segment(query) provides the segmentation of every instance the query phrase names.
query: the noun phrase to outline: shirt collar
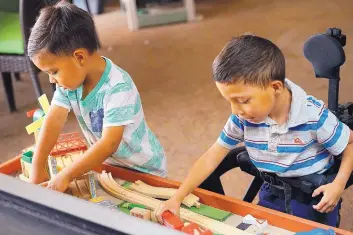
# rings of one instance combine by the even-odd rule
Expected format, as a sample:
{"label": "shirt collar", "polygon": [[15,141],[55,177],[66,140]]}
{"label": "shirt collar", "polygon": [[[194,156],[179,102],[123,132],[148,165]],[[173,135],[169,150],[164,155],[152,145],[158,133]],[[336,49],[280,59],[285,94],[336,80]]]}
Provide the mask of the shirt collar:
{"label": "shirt collar", "polygon": [[[287,123],[285,124],[288,128],[300,125],[305,123],[308,121],[307,112],[307,95],[305,91],[300,87],[288,79],[285,79],[285,85],[291,92],[291,105]],[[271,125],[277,124],[276,122],[269,117],[265,118],[265,123]]]}
{"label": "shirt collar", "polygon": [[292,127],[300,125],[305,123],[308,121],[307,110],[307,95],[305,91],[300,87],[288,79],[286,79],[285,82],[288,87],[288,88],[292,93],[292,98],[290,111],[288,121],[288,127]]}

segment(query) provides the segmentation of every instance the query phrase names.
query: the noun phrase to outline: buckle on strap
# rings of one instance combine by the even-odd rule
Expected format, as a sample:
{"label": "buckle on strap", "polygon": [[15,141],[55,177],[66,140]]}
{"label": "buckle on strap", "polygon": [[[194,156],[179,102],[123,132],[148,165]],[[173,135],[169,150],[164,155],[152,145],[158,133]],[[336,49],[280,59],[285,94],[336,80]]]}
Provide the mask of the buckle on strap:
{"label": "buckle on strap", "polygon": [[269,173],[264,172],[260,172],[260,176],[264,181],[268,183],[273,187],[275,187],[281,190],[283,190],[284,194],[284,199],[286,212],[293,215],[293,212],[291,207],[292,193],[292,186],[288,183],[284,181],[279,177],[277,175],[273,175]]}

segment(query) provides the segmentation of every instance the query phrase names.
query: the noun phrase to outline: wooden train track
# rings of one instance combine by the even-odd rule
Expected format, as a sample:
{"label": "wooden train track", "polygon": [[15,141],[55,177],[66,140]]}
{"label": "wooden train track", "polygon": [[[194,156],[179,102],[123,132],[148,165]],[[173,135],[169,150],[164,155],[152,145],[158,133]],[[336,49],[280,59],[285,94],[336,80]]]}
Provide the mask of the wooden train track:
{"label": "wooden train track", "polygon": [[[97,177],[104,190],[105,190],[110,194],[115,197],[129,202],[141,204],[152,210],[156,210],[162,201],[144,195],[124,188],[115,182],[110,172],[109,174],[104,171],[99,175]],[[180,208],[180,216],[182,220],[198,224],[201,228],[208,229],[215,233],[227,235],[232,235],[236,234],[243,235],[250,235],[248,233],[226,224],[209,218],[198,214],[183,208]]]}
{"label": "wooden train track", "polygon": [[[170,198],[175,194],[176,190],[177,189],[171,188],[155,187],[147,184],[139,180],[132,184],[131,184],[130,188],[134,191],[138,192],[153,198],[165,199],[169,199]],[[186,206],[190,208],[190,207],[195,206],[198,208],[200,207],[199,197],[193,194],[188,194],[184,199],[182,203]]]}

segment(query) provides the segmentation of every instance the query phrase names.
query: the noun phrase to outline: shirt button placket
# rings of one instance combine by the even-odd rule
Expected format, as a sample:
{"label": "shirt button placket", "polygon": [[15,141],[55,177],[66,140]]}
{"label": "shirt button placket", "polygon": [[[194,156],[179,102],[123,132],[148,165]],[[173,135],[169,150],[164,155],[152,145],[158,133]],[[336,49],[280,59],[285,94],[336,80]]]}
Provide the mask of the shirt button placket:
{"label": "shirt button placket", "polygon": [[278,134],[276,133],[277,131],[277,127],[273,125],[273,126],[270,127],[270,137],[268,146],[269,148],[268,150],[271,152],[275,152],[277,151],[278,139]]}

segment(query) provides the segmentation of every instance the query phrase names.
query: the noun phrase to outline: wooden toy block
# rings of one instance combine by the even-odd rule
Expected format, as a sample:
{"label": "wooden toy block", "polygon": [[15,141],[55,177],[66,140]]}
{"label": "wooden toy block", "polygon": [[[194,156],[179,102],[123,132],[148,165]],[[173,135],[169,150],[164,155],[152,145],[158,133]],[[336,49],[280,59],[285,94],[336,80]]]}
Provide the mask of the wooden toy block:
{"label": "wooden toy block", "polygon": [[25,177],[29,178],[32,168],[32,161],[33,153],[32,151],[28,151],[23,153],[20,161],[21,163],[22,172]]}
{"label": "wooden toy block", "polygon": [[74,196],[80,198],[82,198],[81,194],[77,186],[77,182],[74,181],[70,183],[69,186],[69,193]]}
{"label": "wooden toy block", "polygon": [[97,196],[95,181],[94,173],[93,172],[89,172],[88,174],[87,172],[88,178],[88,187],[90,194],[91,198],[96,198]]}
{"label": "wooden toy block", "polygon": [[126,208],[130,210],[134,208],[140,208],[145,209],[147,208],[143,205],[132,203],[126,202],[121,205],[122,208]]}
{"label": "wooden toy block", "polygon": [[80,180],[85,182],[85,185],[89,193],[91,198],[93,198],[97,197],[96,188],[95,184],[94,173],[91,171],[78,178],[75,180]]}
{"label": "wooden toy block", "polygon": [[73,161],[71,157],[69,156],[63,155],[61,158],[62,163],[63,161],[64,167],[68,167],[68,166],[72,165]]}
{"label": "wooden toy block", "polygon": [[[32,167],[33,151],[34,150],[30,149],[24,152],[23,152],[22,156],[20,160],[21,165],[22,175],[20,178],[21,180],[28,181],[31,173],[32,171]],[[46,169],[49,173],[48,167],[46,164]]]}
{"label": "wooden toy block", "polygon": [[[171,188],[155,187],[147,184],[139,180],[133,184],[129,187],[133,190],[148,196],[155,198],[164,199],[168,199],[172,197],[175,193],[177,189]],[[199,198],[193,194],[190,194],[186,196],[182,202],[185,206],[190,207],[195,206],[198,208],[200,207]]]}
{"label": "wooden toy block", "polygon": [[91,196],[88,186],[88,183],[86,179],[81,179],[79,180],[74,180],[75,183],[81,195],[81,199],[82,198],[86,200],[88,200],[92,197]]}
{"label": "wooden toy block", "polygon": [[29,162],[23,161],[21,158],[21,162],[22,172],[25,177],[29,178],[29,177],[31,173],[32,168],[32,164],[28,163]]}
{"label": "wooden toy block", "polygon": [[151,221],[154,222],[158,223],[158,220],[156,216],[154,210],[151,214]]}
{"label": "wooden toy block", "polygon": [[24,175],[25,174],[20,174],[19,177],[20,180],[27,182],[29,182],[29,178]]}
{"label": "wooden toy block", "polygon": [[27,126],[26,127],[27,133],[30,134],[34,133],[35,137],[35,143],[36,143],[38,138],[39,132],[40,129],[44,120],[45,114],[47,114],[48,111],[50,107],[50,104],[45,94],[44,94],[38,98],[38,100],[42,108],[43,109],[37,109],[27,112],[27,117],[33,117],[33,122]]}
{"label": "wooden toy block", "polygon": [[130,210],[130,215],[140,218],[147,220],[151,220],[151,211],[149,210],[137,207],[134,208]]}
{"label": "wooden toy block", "polygon": [[243,217],[243,221],[242,222],[246,224],[249,224],[257,226],[260,230],[260,234],[261,233],[268,227],[268,223],[267,220],[259,219],[256,218],[249,214]]}
{"label": "wooden toy block", "polygon": [[[55,177],[58,173],[59,171],[57,165],[58,165],[57,161],[58,161],[56,157],[50,156],[48,158],[48,165],[50,177],[51,178]],[[65,163],[61,162],[60,161],[60,165],[62,165]]]}
{"label": "wooden toy block", "polygon": [[[77,197],[82,198],[87,200],[96,197],[96,189],[94,177],[94,173],[91,171],[80,177],[76,179],[71,183],[70,182],[69,188],[72,194]],[[48,161],[49,170],[51,178],[55,177],[62,169],[71,165],[75,161],[72,159],[76,159],[84,153],[81,151],[78,153],[66,154],[63,156],[49,156]]]}
{"label": "wooden toy block", "polygon": [[53,160],[57,162],[56,163],[57,171],[60,172],[64,167],[65,169],[65,164],[62,158],[63,157],[54,157],[55,159]]}

